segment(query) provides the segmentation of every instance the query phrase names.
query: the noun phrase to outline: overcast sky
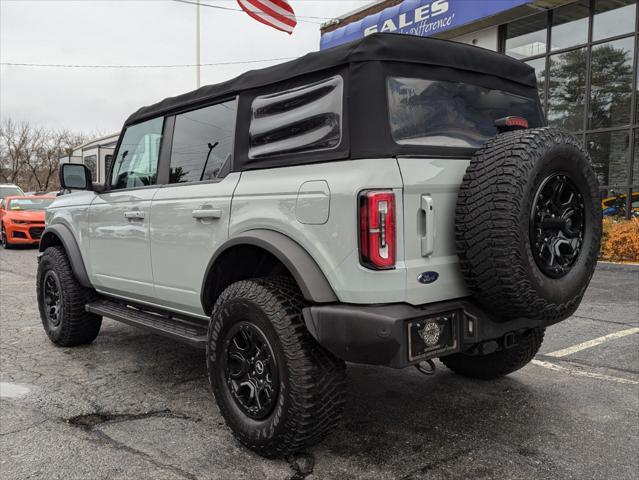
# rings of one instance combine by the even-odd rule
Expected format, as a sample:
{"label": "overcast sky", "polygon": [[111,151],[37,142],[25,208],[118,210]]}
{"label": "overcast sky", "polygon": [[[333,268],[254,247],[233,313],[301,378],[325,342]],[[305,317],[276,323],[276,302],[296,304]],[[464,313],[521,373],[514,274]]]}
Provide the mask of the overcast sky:
{"label": "overcast sky", "polygon": [[[4,63],[122,65],[195,64],[195,6],[168,0],[80,0],[70,1],[48,0],[0,0],[0,61]],[[147,68],[131,69],[23,67],[1,65],[0,70],[0,115],[46,127],[68,128],[80,131],[109,133],[119,131],[127,116],[141,106],[196,88],[196,68]],[[319,49],[319,23],[321,19],[300,20],[292,36],[256,22],[243,12],[226,11],[201,6],[202,63],[230,62],[298,56]],[[291,4],[298,16],[334,17],[365,5],[371,0],[350,1],[332,0],[291,0]],[[280,62],[266,62],[252,65],[202,66],[202,84],[216,83],[233,77],[247,70]],[[238,8],[236,0],[217,1],[201,0],[209,4]]]}

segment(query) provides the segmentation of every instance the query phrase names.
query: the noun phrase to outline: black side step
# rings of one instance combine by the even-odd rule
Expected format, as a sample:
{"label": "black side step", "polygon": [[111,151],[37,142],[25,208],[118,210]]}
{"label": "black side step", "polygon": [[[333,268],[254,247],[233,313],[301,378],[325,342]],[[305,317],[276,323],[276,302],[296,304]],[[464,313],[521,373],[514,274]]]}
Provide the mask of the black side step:
{"label": "black side step", "polygon": [[129,325],[135,326],[154,333],[172,338],[202,349],[206,347],[207,335],[207,327],[201,324],[170,316],[147,312],[115,301],[103,299],[89,303],[85,306],[86,311],[116,320]]}

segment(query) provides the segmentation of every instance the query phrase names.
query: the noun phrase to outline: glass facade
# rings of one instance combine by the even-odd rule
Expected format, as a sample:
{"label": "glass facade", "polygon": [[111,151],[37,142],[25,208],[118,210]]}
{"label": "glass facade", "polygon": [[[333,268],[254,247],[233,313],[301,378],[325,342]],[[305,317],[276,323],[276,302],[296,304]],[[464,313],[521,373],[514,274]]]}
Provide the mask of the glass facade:
{"label": "glass facade", "polygon": [[[504,53],[524,61],[536,69],[540,95],[548,125],[567,129],[583,140],[592,157],[601,187],[602,198],[622,194],[631,208],[632,192],[639,196],[639,77],[637,73],[639,38],[638,0],[578,0],[573,3],[511,22],[502,28]],[[626,213],[630,216],[631,210],[626,208]]]}

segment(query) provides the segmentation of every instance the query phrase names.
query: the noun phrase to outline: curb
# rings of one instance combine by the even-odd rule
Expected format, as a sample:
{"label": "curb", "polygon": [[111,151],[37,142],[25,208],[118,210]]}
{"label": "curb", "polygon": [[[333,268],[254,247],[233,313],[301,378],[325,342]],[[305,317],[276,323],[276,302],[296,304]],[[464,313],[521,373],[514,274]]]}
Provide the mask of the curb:
{"label": "curb", "polygon": [[597,270],[612,271],[637,272],[639,272],[639,264],[631,264],[617,263],[602,261],[598,261],[597,266]]}

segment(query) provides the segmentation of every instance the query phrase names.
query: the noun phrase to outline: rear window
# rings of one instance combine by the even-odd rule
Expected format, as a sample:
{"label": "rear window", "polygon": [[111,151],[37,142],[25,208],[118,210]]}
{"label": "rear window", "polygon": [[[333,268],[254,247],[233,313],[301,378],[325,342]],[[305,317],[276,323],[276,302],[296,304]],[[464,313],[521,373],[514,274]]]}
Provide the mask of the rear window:
{"label": "rear window", "polygon": [[542,126],[541,112],[537,100],[501,91],[458,82],[438,81],[414,78],[406,78],[394,77],[389,79],[387,85],[391,132],[395,142],[401,145],[412,145],[442,147],[458,147],[477,148],[497,133],[494,121],[507,116],[518,116],[526,119],[531,128]]}
{"label": "rear window", "polygon": [[337,148],[341,142],[342,130],[343,81],[341,76],[335,76],[322,81],[278,93],[255,97],[251,107],[251,120],[249,132],[249,158],[261,158],[284,154],[311,152]]}

